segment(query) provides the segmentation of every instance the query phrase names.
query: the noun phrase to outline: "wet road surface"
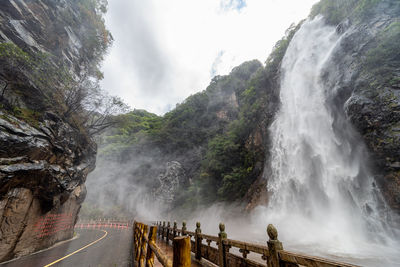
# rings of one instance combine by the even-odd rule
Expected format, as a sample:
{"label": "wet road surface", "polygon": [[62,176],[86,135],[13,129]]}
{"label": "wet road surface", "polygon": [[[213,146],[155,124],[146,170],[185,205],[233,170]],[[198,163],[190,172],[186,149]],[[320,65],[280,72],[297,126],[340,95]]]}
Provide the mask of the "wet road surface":
{"label": "wet road surface", "polygon": [[9,262],[4,264],[0,264],[1,267],[18,267],[55,266],[72,266],[76,267],[80,266],[91,267],[131,266],[131,253],[133,234],[131,229],[84,229],[75,231],[80,235],[75,239],[59,245],[47,250]]}

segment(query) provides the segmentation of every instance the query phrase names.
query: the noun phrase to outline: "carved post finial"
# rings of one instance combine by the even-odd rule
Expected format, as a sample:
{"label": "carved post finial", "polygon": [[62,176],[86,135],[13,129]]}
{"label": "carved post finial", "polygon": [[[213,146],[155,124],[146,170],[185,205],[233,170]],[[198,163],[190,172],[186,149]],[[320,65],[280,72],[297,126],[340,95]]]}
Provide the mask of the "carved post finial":
{"label": "carved post finial", "polygon": [[170,225],[171,227],[170,221],[167,222],[166,233],[166,238],[167,244],[169,242],[170,238]]}
{"label": "carved post finial", "polygon": [[283,250],[283,246],[281,242],[277,239],[278,237],[278,232],[276,228],[271,224],[270,223],[267,227],[267,233],[269,237],[269,241],[267,241],[269,254],[270,254],[268,258],[267,256],[267,261],[268,267],[277,267],[281,266],[280,264],[280,260],[278,252],[281,250]]}
{"label": "carved post finial", "polygon": [[201,230],[200,226],[201,226],[200,222],[196,222],[196,226],[195,233],[200,234],[201,234]]}
{"label": "carved post finial", "polygon": [[201,246],[202,242],[201,231],[200,225],[201,226],[200,222],[196,222],[195,237],[195,258],[198,260],[202,259],[201,258]]}
{"label": "carved post finial", "polygon": [[175,238],[176,237],[178,233],[177,232],[177,223],[178,222],[174,221],[173,228],[173,237]]}
{"label": "carved post finial", "polygon": [[278,235],[278,232],[276,228],[273,226],[275,225],[269,224],[267,228],[267,233],[269,237],[269,240],[279,240],[277,239]]}
{"label": "carved post finial", "polygon": [[225,231],[225,224],[221,222],[219,225],[219,229],[220,231],[218,235],[219,235],[219,237],[223,238],[227,238],[227,235]]}
{"label": "carved post finial", "polygon": [[219,225],[219,229],[220,231],[218,235],[218,248],[219,266],[224,267],[228,267],[227,260],[227,256],[225,255],[229,252],[229,248],[225,243],[224,245],[224,240],[227,239],[227,234],[225,231],[225,227],[224,223],[221,222]]}
{"label": "carved post finial", "polygon": [[186,231],[187,229],[186,225],[186,221],[183,221],[182,224],[182,236],[186,235]]}

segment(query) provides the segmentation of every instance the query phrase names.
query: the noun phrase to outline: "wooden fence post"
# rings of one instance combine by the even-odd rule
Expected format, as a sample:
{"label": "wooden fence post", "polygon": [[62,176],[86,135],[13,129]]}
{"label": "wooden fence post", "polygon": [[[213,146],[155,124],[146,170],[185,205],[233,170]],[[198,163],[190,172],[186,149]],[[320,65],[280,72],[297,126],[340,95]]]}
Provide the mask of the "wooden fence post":
{"label": "wooden fence post", "polygon": [[143,225],[140,223],[138,223],[137,226],[138,231],[137,240],[137,245],[138,243],[135,253],[136,253],[135,255],[136,257],[135,258],[136,262],[139,262],[140,258],[141,248],[142,244],[143,230]]}
{"label": "wooden fence post", "polygon": [[173,267],[190,267],[191,265],[191,251],[190,238],[191,237],[188,236],[184,237],[177,237],[173,239]]}
{"label": "wooden fence post", "polygon": [[143,227],[143,233],[142,237],[141,246],[140,250],[141,250],[140,254],[139,265],[140,267],[144,267],[145,265],[145,261],[147,253],[147,243],[145,239],[147,237],[149,228],[147,224],[144,224]]}
{"label": "wooden fence post", "polygon": [[[153,267],[154,265],[154,253],[150,247],[147,248],[146,263],[146,267]],[[156,226],[152,226],[150,227],[149,238],[148,236],[149,243],[151,243],[155,244],[156,240],[157,230],[158,230]]]}
{"label": "wooden fence post", "polygon": [[200,225],[201,226],[200,222],[196,222],[195,239],[195,258],[198,260],[202,259],[201,258],[201,246],[202,242],[201,231]]}
{"label": "wooden fence post", "polygon": [[143,231],[143,227],[142,223],[139,223],[138,226],[138,244],[136,257],[136,261],[139,262],[140,258],[141,249],[142,243]]}
{"label": "wooden fence post", "polygon": [[173,232],[173,238],[177,237],[177,223],[178,222],[174,221]]}
{"label": "wooden fence post", "polygon": [[267,260],[268,267],[278,267],[280,266],[280,262],[278,252],[279,250],[283,250],[283,246],[281,242],[277,239],[278,235],[277,229],[271,224],[269,224],[267,228],[267,233],[269,237],[269,241],[267,241],[269,253],[270,255]]}
{"label": "wooden fence post", "polygon": [[227,240],[227,235],[225,231],[225,225],[222,223],[220,223],[219,226],[220,231],[218,235],[219,239],[218,243],[219,261],[219,266],[226,267],[227,267],[226,254],[226,248],[224,244],[223,243],[226,238]]}
{"label": "wooden fence post", "polygon": [[182,224],[182,236],[185,236],[186,234],[187,227],[186,226],[186,221],[183,221]]}
{"label": "wooden fence post", "polygon": [[163,221],[162,229],[161,240],[165,239],[164,238],[165,232],[165,221]]}
{"label": "wooden fence post", "polygon": [[134,249],[133,253],[135,253],[135,260],[136,258],[138,244],[138,240],[137,233],[138,235],[137,223],[138,222],[134,221],[133,231],[134,245]]}
{"label": "wooden fence post", "polygon": [[167,243],[169,243],[170,237],[170,227],[171,225],[169,221],[168,220],[166,234],[166,239]]}

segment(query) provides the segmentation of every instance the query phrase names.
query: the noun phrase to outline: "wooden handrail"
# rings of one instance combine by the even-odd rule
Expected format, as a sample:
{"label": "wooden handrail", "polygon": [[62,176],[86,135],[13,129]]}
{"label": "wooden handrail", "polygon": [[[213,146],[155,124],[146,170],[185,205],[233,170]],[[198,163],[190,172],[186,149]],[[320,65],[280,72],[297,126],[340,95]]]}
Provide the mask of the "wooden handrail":
{"label": "wooden handrail", "polygon": [[210,240],[216,242],[218,242],[218,237],[204,234],[201,234],[200,237],[205,240]]}
{"label": "wooden handrail", "polygon": [[153,242],[150,242],[148,243],[151,249],[155,254],[160,263],[165,267],[172,267],[172,263],[171,259],[169,259],[165,253]]}
{"label": "wooden handrail", "polygon": [[289,263],[301,265],[306,266],[314,266],[335,267],[357,267],[357,265],[355,265],[333,261],[318,257],[306,255],[300,253],[296,253],[285,251],[279,251],[279,256],[282,261]]}
{"label": "wooden handrail", "polygon": [[[187,231],[185,221],[181,229],[177,229],[176,224],[173,228],[166,226],[165,222],[157,222],[157,226],[160,228],[159,235],[168,231],[168,235],[163,235],[167,241],[172,240],[179,235],[186,235],[194,238],[191,242],[193,251],[197,260],[205,259],[219,266],[228,267],[244,266],[257,267],[278,267],[282,266],[287,267],[311,266],[320,267],[357,267],[357,265],[350,264],[308,255],[286,251],[284,250],[281,242],[277,239],[278,233],[275,227],[270,224],[267,228],[268,238],[267,245],[264,245],[228,239],[225,230],[225,225],[221,223],[219,227],[220,229],[218,236],[207,235],[201,233],[200,223],[197,221],[195,231]],[[253,259],[248,259],[247,254],[254,253],[261,256],[262,261],[258,262]],[[228,252],[232,247],[240,250],[241,256]],[[209,246],[212,242],[216,243],[217,247]],[[207,244],[201,243],[204,239]],[[169,221],[166,225],[170,225]]]}
{"label": "wooden handrail", "polygon": [[268,246],[265,246],[257,244],[240,241],[228,239],[226,240],[224,240],[224,245],[225,244],[231,247],[235,247],[240,249],[241,250],[246,250],[250,252],[252,252],[263,255],[267,257],[269,256]]}
{"label": "wooden handrail", "polygon": [[[165,267],[190,267],[190,239],[183,237],[173,239],[174,251],[174,262],[169,258],[165,252],[156,245],[156,235],[163,235],[169,232],[165,224],[161,231],[155,225],[152,226],[134,221],[134,254],[135,266],[142,267],[154,267],[154,254],[160,263]],[[170,234],[167,234],[167,240],[170,240]],[[177,230],[172,232],[176,234]]]}
{"label": "wooden handrail", "polygon": [[186,231],[186,234],[190,236],[194,236],[195,234],[195,233],[190,231]]}

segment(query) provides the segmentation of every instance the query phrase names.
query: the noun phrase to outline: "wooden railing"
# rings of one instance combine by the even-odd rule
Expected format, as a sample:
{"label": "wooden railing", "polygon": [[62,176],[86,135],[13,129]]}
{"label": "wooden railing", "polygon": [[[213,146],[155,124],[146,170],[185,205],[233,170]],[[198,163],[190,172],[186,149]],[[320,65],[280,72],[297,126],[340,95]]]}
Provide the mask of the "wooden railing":
{"label": "wooden railing", "polygon": [[[293,267],[302,266],[325,267],[356,267],[356,265],[349,264],[321,258],[283,250],[283,245],[278,239],[278,233],[276,228],[272,224],[268,224],[267,231],[269,238],[266,245],[257,244],[228,239],[225,230],[225,225],[221,222],[219,226],[220,233],[216,236],[207,235],[201,233],[200,222],[196,222],[196,227],[195,232],[187,231],[186,222],[182,222],[182,228],[178,230],[176,221],[172,228],[169,221],[168,223],[164,222],[157,222],[158,229],[157,233],[162,240],[168,241],[180,236],[190,236],[191,250],[194,254],[196,260],[200,261],[204,259],[216,265],[226,267]],[[256,257],[248,258],[249,253],[257,254],[261,257],[258,261]],[[236,252],[231,253],[231,249]]]}
{"label": "wooden railing", "polygon": [[143,267],[150,267],[154,266],[154,256],[156,256],[159,262],[165,267],[191,267],[190,246],[190,238],[185,236],[177,237],[173,238],[173,261],[168,257],[166,253],[159,248],[156,243],[157,231],[157,226],[153,225],[153,226],[134,221],[134,266]]}

